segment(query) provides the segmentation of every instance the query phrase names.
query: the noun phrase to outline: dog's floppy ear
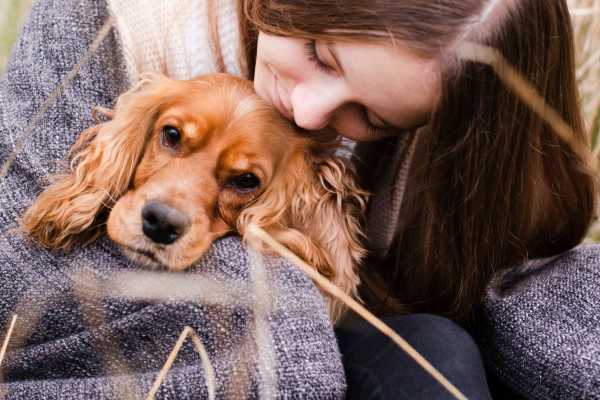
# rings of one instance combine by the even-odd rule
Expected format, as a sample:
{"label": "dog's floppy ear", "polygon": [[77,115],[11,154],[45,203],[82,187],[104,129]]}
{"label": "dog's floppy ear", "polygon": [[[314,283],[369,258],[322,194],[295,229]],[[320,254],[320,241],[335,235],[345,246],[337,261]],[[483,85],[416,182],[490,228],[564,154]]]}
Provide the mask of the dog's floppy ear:
{"label": "dog's floppy ear", "polygon": [[37,200],[24,215],[22,228],[30,239],[36,239],[40,245],[52,249],[68,249],[74,246],[92,241],[104,233],[104,225],[102,219],[115,201],[126,192],[131,184],[137,166],[142,156],[160,105],[160,90],[169,80],[157,74],[150,73],[143,76],[141,81],[118,99],[114,111],[97,108],[112,120],[85,130],[69,152],[70,165],[65,168],[65,173],[51,177],[52,185],[42,192]]}
{"label": "dog's floppy ear", "polygon": [[[252,222],[266,231],[272,236],[314,267],[338,287],[358,300],[357,289],[359,282],[357,269],[366,253],[360,242],[361,230],[360,224],[364,214],[367,195],[356,183],[354,168],[348,159],[337,157],[318,157],[306,142],[297,147],[279,169],[272,182],[258,200],[242,212],[238,221],[238,229],[243,235],[245,226]],[[346,307],[336,299],[327,296],[327,304],[331,319],[336,324]],[[257,248],[262,249],[255,240],[244,237]]]}

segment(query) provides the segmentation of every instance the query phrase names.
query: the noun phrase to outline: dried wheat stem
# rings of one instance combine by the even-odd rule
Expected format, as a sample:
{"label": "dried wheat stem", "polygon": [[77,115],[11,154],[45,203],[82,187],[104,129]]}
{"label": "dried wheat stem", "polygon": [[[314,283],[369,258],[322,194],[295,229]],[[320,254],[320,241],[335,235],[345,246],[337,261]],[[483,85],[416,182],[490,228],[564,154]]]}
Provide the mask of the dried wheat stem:
{"label": "dried wheat stem", "polygon": [[88,51],[70,71],[60,84],[42,105],[25,129],[23,133],[16,143],[11,153],[0,171],[0,183],[4,179],[10,167],[15,160],[20,151],[33,132],[34,128],[41,119],[47,110],[54,104],[55,100],[59,97],[70,82],[78,73],[80,69],[84,66],[97,50],[104,39],[109,33],[114,25],[112,16],[107,19],[89,48]]}
{"label": "dried wheat stem", "polygon": [[[1,366],[7,347],[9,342],[16,322],[17,317],[16,313],[13,317],[11,322],[6,336],[1,349],[0,350],[0,364]],[[5,397],[8,392],[8,388],[3,388],[3,389],[0,393],[0,400],[1,400]],[[0,377],[0,383],[1,381],[1,375]]]}
{"label": "dried wheat stem", "polygon": [[[103,339],[93,337],[92,343],[98,355],[104,374],[108,376],[116,398],[126,400],[139,398],[140,391],[131,371],[112,330],[108,329],[105,333],[101,333]],[[90,330],[97,330],[100,334],[103,326],[109,327],[109,320],[101,300],[103,295],[101,281],[92,274],[91,269],[81,269],[73,272],[71,277],[75,296],[78,302],[84,321]],[[121,377],[125,384],[117,384],[114,377]]]}
{"label": "dried wheat stem", "polygon": [[188,334],[189,334],[199,353],[206,374],[208,390],[209,400],[215,400],[215,393],[216,383],[208,355],[199,337],[191,327],[186,326],[180,336],[152,387],[146,399],[147,400],[153,400],[166,375],[171,367],[180,349]]}
{"label": "dried wheat stem", "polygon": [[0,350],[0,364],[1,366],[8,344],[13,331],[16,321],[17,317],[16,313],[13,317],[11,322],[6,336],[1,349]]}
{"label": "dried wheat stem", "polygon": [[269,293],[266,273],[263,262],[262,254],[252,248],[248,251],[251,268],[251,282],[253,294],[253,315],[256,337],[256,346],[258,354],[258,363],[257,367],[261,380],[259,388],[259,398],[268,400],[277,398],[275,357],[274,352],[274,344],[270,332],[268,317],[271,312],[272,306]]}
{"label": "dried wheat stem", "polygon": [[209,357],[203,344],[200,338],[194,330],[190,327],[188,327],[190,330],[189,334],[199,353],[205,372],[207,378],[207,382],[208,390],[209,400],[215,400],[215,393],[217,385],[212,367],[210,361]]}
{"label": "dried wheat stem", "polygon": [[173,363],[183,343],[186,338],[189,331],[189,327],[185,327],[169,356],[162,369],[155,381],[146,399],[147,400],[153,400],[157,392],[157,391]]}
{"label": "dried wheat stem", "polygon": [[257,237],[272,248],[276,252],[296,265],[321,287],[344,302],[353,310],[363,318],[390,338],[445,388],[458,399],[465,400],[467,399],[464,395],[408,343],[402,337],[367,310],[361,305],[324,277],[314,268],[306,263],[260,228],[253,224],[249,224],[246,231]]}

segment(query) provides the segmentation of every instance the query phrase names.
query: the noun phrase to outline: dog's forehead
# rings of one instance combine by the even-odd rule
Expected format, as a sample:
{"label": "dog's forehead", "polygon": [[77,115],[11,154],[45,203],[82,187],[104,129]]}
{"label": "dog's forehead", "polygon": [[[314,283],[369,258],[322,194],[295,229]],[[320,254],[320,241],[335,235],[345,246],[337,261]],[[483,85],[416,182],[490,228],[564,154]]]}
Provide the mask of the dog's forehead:
{"label": "dog's forehead", "polygon": [[207,140],[211,142],[215,139],[219,141],[230,141],[238,139],[244,141],[248,144],[267,136],[272,140],[280,140],[290,133],[291,129],[288,122],[274,109],[252,92],[224,87],[225,88],[215,88],[185,95],[173,96],[163,109],[158,120],[159,125],[174,125],[182,129],[190,140],[198,139],[207,145]]}
{"label": "dog's forehead", "polygon": [[181,156],[186,157],[196,153],[201,154],[205,159],[211,153],[210,159],[215,160],[217,169],[249,170],[259,165],[277,165],[285,156],[289,137],[294,135],[294,128],[277,110],[268,104],[246,86],[242,85],[229,84],[201,86],[201,90],[182,92],[176,94],[172,93],[169,101],[165,103],[157,122],[157,133],[165,126],[173,126],[181,130],[183,146]]}
{"label": "dog's forehead", "polygon": [[230,125],[241,119],[248,118],[252,118],[252,115],[257,113],[261,114],[268,113],[268,106],[256,95],[245,92],[221,90],[212,89],[194,93],[182,94],[172,97],[168,103],[163,108],[163,116],[167,116],[174,117],[188,124],[202,125],[214,127],[220,127]]}

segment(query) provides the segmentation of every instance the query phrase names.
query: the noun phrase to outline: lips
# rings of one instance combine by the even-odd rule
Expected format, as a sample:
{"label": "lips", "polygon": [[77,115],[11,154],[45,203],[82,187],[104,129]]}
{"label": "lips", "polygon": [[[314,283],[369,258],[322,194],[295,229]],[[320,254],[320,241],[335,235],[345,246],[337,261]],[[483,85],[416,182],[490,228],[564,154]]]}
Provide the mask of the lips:
{"label": "lips", "polygon": [[294,117],[293,116],[287,109],[283,104],[280,97],[277,85],[277,76],[273,73],[274,79],[274,90],[273,99],[275,107],[280,111],[283,116],[292,121],[294,121]]}

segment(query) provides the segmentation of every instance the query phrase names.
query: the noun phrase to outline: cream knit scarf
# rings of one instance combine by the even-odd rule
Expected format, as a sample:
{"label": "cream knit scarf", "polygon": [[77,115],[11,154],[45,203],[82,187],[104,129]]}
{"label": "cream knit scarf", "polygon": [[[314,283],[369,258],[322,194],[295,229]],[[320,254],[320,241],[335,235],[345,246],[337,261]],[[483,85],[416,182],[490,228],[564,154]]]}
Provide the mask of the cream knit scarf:
{"label": "cream knit scarf", "polygon": [[237,0],[214,0],[215,4],[211,17],[218,19],[219,40],[226,70],[220,71],[215,57],[210,48],[210,32],[208,0],[179,1],[165,0],[109,0],[111,11],[115,17],[124,52],[128,75],[133,85],[139,78],[139,73],[151,69],[165,73],[172,78],[184,80],[206,73],[215,72],[226,72],[239,76],[243,75],[240,61],[240,42],[236,4]]}

